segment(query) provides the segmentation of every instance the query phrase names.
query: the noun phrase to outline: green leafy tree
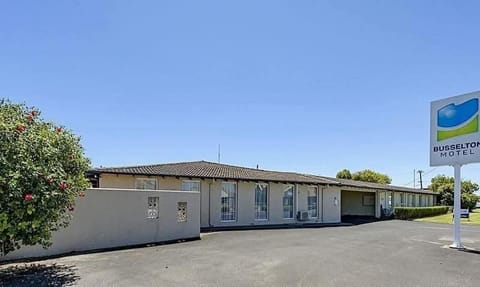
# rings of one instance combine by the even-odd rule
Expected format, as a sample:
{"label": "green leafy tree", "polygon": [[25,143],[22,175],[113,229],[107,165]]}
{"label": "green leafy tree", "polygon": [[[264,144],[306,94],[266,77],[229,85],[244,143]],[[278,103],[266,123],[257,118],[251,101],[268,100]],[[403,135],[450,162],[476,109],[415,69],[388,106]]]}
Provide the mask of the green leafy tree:
{"label": "green leafy tree", "polygon": [[[454,178],[443,175],[438,175],[432,179],[429,188],[434,191],[439,193],[439,203],[442,205],[453,206],[454,202]],[[479,196],[474,193],[479,190],[478,184],[474,183],[469,180],[465,180],[461,182],[461,204],[462,208],[467,208],[470,210],[474,209],[478,200],[479,200]]]}
{"label": "green leafy tree", "polygon": [[79,143],[80,139],[70,131],[64,128],[45,121],[40,116],[40,112],[23,104],[15,104],[0,98],[0,253],[4,255],[18,248],[22,245],[33,245],[40,244],[45,247],[50,246],[52,232],[68,225],[76,198],[85,195],[84,190],[90,185],[84,174],[89,168],[89,160],[85,158],[83,149]]}
{"label": "green leafy tree", "polygon": [[352,179],[354,180],[368,182],[384,184],[389,184],[391,183],[391,179],[388,175],[377,172],[374,171],[369,169],[365,169],[354,173],[353,175],[352,173]]}
{"label": "green leafy tree", "polygon": [[340,171],[336,174],[336,178],[343,179],[352,179],[352,175],[350,171],[351,170],[345,169],[344,169]]}

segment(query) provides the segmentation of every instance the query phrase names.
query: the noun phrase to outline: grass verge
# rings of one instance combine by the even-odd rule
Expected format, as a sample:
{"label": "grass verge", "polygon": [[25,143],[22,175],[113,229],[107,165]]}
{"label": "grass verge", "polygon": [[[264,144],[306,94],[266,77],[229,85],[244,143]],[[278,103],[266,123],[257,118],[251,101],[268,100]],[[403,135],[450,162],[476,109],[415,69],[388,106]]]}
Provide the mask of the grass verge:
{"label": "grass verge", "polygon": [[[423,222],[440,223],[449,224],[453,224],[453,217],[452,213],[447,213],[447,214],[429,217],[415,219],[414,221]],[[480,209],[476,209],[472,211],[474,212],[470,212],[470,219],[462,218],[461,220],[461,224],[472,225],[480,225]]]}

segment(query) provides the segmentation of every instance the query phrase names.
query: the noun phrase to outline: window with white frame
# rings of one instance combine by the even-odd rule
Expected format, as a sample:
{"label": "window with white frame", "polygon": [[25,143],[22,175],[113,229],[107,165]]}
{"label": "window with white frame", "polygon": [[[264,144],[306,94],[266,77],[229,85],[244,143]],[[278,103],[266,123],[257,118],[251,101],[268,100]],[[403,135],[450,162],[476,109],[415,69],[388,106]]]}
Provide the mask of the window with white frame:
{"label": "window with white frame", "polygon": [[185,191],[200,191],[200,181],[183,181],[182,184],[182,190]]}
{"label": "window with white frame", "polygon": [[221,221],[236,221],[237,217],[237,184],[234,182],[222,182],[221,199]]}
{"label": "window with white frame", "polygon": [[294,186],[292,185],[286,185],[284,189],[283,198],[283,218],[286,219],[293,219],[294,217]]}
{"label": "window with white frame", "polygon": [[268,220],[268,185],[266,184],[256,184],[255,191],[255,220]]}
{"label": "window with white frame", "polygon": [[152,178],[137,178],[135,182],[135,188],[137,189],[156,190],[157,188],[157,180]]}
{"label": "window with white frame", "polygon": [[318,216],[318,188],[316,187],[309,187],[308,190],[308,195],[307,200],[308,206],[308,210],[310,217],[315,218],[319,217]]}

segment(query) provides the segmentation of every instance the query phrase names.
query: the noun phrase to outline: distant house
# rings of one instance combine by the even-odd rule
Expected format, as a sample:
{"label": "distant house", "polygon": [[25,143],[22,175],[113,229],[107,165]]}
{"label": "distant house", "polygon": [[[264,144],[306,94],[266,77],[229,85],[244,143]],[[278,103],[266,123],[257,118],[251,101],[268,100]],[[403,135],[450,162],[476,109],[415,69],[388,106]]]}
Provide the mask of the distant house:
{"label": "distant house", "polygon": [[363,216],[380,217],[383,212],[390,213],[395,206],[432,206],[436,201],[436,193],[431,191],[349,180],[339,179],[300,173],[263,170],[203,161],[150,165],[104,168],[99,168],[91,171],[90,176],[94,182],[94,187],[107,188],[166,190],[198,191],[201,195],[200,223],[203,228],[213,227],[267,225],[272,224],[277,225],[305,223],[340,223],[343,216]]}

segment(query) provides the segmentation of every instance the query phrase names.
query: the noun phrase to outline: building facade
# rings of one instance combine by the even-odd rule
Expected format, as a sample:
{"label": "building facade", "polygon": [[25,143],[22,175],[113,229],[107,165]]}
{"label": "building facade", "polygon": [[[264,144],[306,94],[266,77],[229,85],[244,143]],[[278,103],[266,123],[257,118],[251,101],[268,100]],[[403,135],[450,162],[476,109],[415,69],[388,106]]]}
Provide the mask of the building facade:
{"label": "building facade", "polygon": [[284,225],[306,223],[341,223],[343,218],[355,216],[370,217],[379,217],[384,214],[390,214],[395,206],[432,206],[435,202],[435,193],[427,190],[421,190],[370,183],[289,172],[268,171],[202,161],[113,168],[100,168],[90,172],[96,180],[95,185],[101,188],[163,190],[200,191],[200,222],[202,228],[242,226],[273,225]]}

